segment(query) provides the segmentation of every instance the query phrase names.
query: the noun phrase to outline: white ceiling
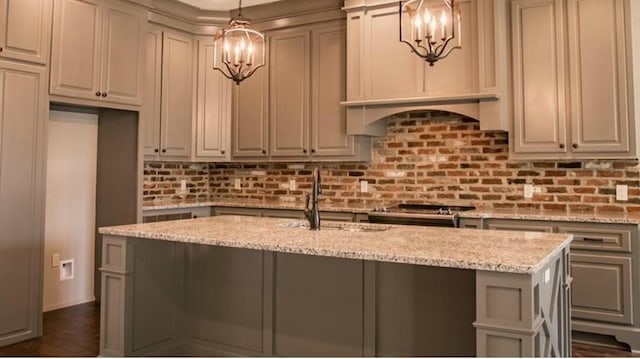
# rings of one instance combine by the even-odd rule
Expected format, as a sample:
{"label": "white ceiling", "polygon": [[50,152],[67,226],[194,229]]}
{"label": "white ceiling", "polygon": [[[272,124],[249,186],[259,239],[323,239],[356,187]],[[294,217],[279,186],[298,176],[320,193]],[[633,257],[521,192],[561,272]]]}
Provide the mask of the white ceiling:
{"label": "white ceiling", "polygon": [[[203,10],[208,10],[227,11],[238,8],[238,0],[177,0],[179,1]],[[242,3],[243,8],[256,5],[278,1],[279,0],[243,0]]]}

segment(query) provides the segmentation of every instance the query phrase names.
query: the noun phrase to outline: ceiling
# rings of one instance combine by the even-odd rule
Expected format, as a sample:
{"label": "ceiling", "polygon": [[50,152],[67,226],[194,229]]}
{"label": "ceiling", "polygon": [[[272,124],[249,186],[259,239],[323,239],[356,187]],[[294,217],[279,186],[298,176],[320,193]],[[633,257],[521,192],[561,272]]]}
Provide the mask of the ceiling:
{"label": "ceiling", "polygon": [[[208,10],[227,11],[238,8],[238,0],[177,0],[183,3],[193,6],[202,10]],[[279,0],[243,0],[242,4],[243,8],[256,5],[278,1]]]}

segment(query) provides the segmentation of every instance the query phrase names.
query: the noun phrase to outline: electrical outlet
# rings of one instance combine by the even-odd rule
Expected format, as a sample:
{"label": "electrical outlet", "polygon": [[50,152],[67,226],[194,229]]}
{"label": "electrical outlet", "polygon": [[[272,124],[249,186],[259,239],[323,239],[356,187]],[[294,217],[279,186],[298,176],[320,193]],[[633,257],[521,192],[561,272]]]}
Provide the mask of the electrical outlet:
{"label": "electrical outlet", "polygon": [[361,181],[360,182],[360,192],[364,193],[368,192],[368,181],[364,180],[363,180]]}
{"label": "electrical outlet", "polygon": [[53,253],[51,257],[51,265],[52,267],[56,267],[60,265],[60,254],[58,253]]}
{"label": "electrical outlet", "polygon": [[180,181],[180,191],[182,191],[182,192],[186,191],[187,187],[186,179],[185,181],[184,179]]}
{"label": "electrical outlet", "polygon": [[241,179],[239,178],[235,178],[234,181],[234,189],[239,190],[241,190]]}
{"label": "electrical outlet", "polygon": [[289,182],[289,190],[296,190],[297,186],[296,185],[296,180],[294,179],[290,179]]}
{"label": "electrical outlet", "polygon": [[527,199],[531,199],[533,196],[534,190],[534,186],[529,184],[525,184],[524,187],[524,198]]}
{"label": "electrical outlet", "polygon": [[628,201],[628,186],[626,185],[616,185],[616,200],[619,201]]}
{"label": "electrical outlet", "polygon": [[544,282],[545,284],[549,282],[551,278],[550,270],[548,267],[544,272]]}

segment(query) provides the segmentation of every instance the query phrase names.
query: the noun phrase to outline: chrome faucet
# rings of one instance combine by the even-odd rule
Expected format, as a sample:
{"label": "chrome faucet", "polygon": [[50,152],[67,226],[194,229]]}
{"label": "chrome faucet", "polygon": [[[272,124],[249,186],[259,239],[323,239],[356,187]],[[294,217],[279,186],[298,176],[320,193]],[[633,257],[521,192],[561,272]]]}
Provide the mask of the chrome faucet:
{"label": "chrome faucet", "polygon": [[[306,217],[309,222],[309,226],[310,230],[315,230],[320,228],[320,219],[318,205],[318,197],[322,192],[321,188],[321,184],[320,173],[319,168],[315,168],[313,172],[313,183],[311,195],[307,194],[306,197],[305,209],[304,212]],[[308,207],[311,203],[311,208]]]}

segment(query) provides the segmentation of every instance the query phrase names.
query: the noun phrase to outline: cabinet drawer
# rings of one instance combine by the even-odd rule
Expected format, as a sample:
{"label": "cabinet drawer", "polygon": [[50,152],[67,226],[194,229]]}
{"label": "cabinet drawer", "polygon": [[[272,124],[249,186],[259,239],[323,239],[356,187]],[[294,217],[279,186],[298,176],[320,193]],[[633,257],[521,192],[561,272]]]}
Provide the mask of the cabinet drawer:
{"label": "cabinet drawer", "polygon": [[553,233],[554,229],[553,225],[546,222],[525,221],[515,220],[492,220],[487,225],[487,229],[494,230],[500,230],[523,231],[542,232]]}
{"label": "cabinet drawer", "polygon": [[626,324],[633,324],[631,304],[631,258],[626,256],[615,256],[611,255],[579,252],[573,251],[570,257],[572,278],[571,310],[572,318]]}
{"label": "cabinet drawer", "polygon": [[573,249],[592,250],[616,252],[631,253],[631,230],[625,229],[617,229],[600,226],[559,226],[559,233],[569,233],[575,235],[571,247]]}

